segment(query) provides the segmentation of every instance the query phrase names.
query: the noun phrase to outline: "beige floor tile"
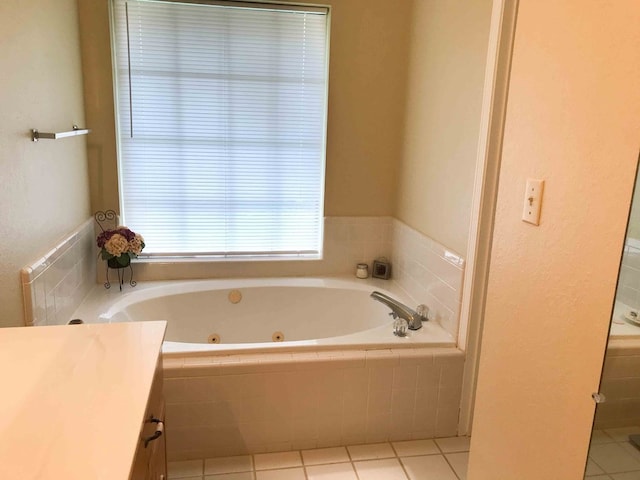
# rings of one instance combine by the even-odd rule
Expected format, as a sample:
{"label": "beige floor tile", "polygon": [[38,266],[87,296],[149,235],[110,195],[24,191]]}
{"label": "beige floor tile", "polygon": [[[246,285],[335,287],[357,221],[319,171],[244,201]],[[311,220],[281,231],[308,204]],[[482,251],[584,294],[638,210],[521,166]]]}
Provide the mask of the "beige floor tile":
{"label": "beige floor tile", "polygon": [[448,462],[460,480],[466,480],[467,476],[467,471],[469,456],[469,452],[460,452],[447,454],[445,456]]}
{"label": "beige floor tile", "polygon": [[401,460],[409,476],[410,480],[423,480],[427,479],[448,480],[458,480],[454,472],[442,455],[428,455],[430,456],[404,457]]}
{"label": "beige floor tile", "polygon": [[310,466],[306,467],[307,476],[308,480],[358,480],[352,465],[351,463],[334,463],[334,464]]}
{"label": "beige floor tile", "polygon": [[624,442],[618,444],[633,457],[637,460],[640,461],[640,450],[635,446],[629,442]]}
{"label": "beige floor tile", "polygon": [[371,444],[348,446],[347,448],[351,457],[352,461],[369,460],[395,457],[395,453],[390,444],[388,443],[379,443],[377,444]]}
{"label": "beige floor tile", "polygon": [[167,475],[169,480],[179,479],[193,477],[202,477],[203,473],[203,460],[188,460],[186,461],[182,461],[168,462],[167,467]]}
{"label": "beige floor tile", "polygon": [[605,432],[601,430],[593,430],[590,443],[593,445],[605,443],[611,443],[615,442],[615,440]]}
{"label": "beige floor tile", "polygon": [[241,472],[239,473],[230,473],[215,475],[208,475],[204,477],[204,480],[255,480],[255,476],[254,472]]}
{"label": "beige floor tile", "polygon": [[303,468],[291,468],[289,469],[265,470],[256,472],[256,480],[306,480],[304,470]]}
{"label": "beige floor tile", "polygon": [[253,465],[251,455],[242,455],[244,456],[221,457],[217,458],[205,459],[204,470],[205,475],[218,474],[225,473],[246,472],[253,470]]}
{"label": "beige floor tile", "polygon": [[612,438],[617,442],[624,442],[628,441],[628,436],[631,434],[640,434],[640,426],[631,426],[629,427],[625,427],[609,429],[604,429],[604,432]]}
{"label": "beige floor tile", "polygon": [[593,460],[589,459],[588,458],[586,467],[585,476],[591,476],[604,474],[604,472]]}
{"label": "beige floor tile", "polygon": [[300,452],[296,451],[290,452],[268,453],[254,455],[255,470],[281,469],[291,467],[302,466],[302,461],[300,456]]}
{"label": "beige floor tile", "polygon": [[608,443],[610,444],[592,445],[589,452],[589,456],[599,467],[603,469],[605,473],[616,473],[640,470],[640,462],[633,456],[617,443]]}
{"label": "beige floor tile", "polygon": [[[603,476],[602,478],[605,478],[615,480],[636,480],[640,479],[640,471],[636,471],[634,472],[630,472],[614,474],[608,477]],[[596,480],[601,477],[588,477],[588,480]]]}
{"label": "beige floor tile", "polygon": [[455,437],[441,438],[435,439],[435,441],[441,449],[443,453],[468,452],[470,443],[470,437],[460,436],[462,437]]}
{"label": "beige floor tile", "polygon": [[[388,459],[362,461],[354,462],[354,466],[357,472],[358,478],[361,480],[407,480],[405,473],[397,458],[392,458]],[[410,458],[421,458],[419,457],[407,457]],[[425,477],[419,477],[422,479]]]}
{"label": "beige floor tile", "polygon": [[334,447],[332,448],[325,448],[308,450],[304,450],[301,452],[304,464],[307,465],[316,465],[336,463],[346,462],[350,462],[349,456],[345,447]]}
{"label": "beige floor tile", "polygon": [[440,451],[433,440],[412,440],[408,441],[391,442],[398,456],[415,456],[422,455],[439,454]]}

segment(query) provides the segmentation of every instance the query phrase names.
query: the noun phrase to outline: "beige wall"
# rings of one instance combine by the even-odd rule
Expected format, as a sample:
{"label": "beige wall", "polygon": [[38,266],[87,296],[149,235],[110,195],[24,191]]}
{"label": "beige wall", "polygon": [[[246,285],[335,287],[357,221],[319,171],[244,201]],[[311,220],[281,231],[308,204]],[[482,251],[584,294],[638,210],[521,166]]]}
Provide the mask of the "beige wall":
{"label": "beige wall", "polygon": [[[591,393],[597,392],[640,140],[640,4],[636,0],[559,2],[552,0],[520,1],[516,31],[499,188],[468,478],[474,480],[503,478],[532,479],[582,479],[594,409]],[[520,221],[526,177],[546,179],[541,225],[537,227]]]}
{"label": "beige wall", "polygon": [[[361,216],[394,215],[409,225],[459,253],[466,253],[479,127],[486,52],[492,1],[488,0],[442,2],[438,0],[402,0],[390,8],[386,0],[315,1],[332,6],[329,106],[327,150],[325,210],[326,216]],[[107,2],[102,0],[79,0],[86,110],[87,120],[95,130],[88,143],[91,185],[91,203],[93,210],[111,208],[118,209],[118,188]]]}
{"label": "beige wall", "polygon": [[[401,151],[406,71],[407,31],[412,1],[395,2],[392,9],[386,0],[335,0],[311,2],[332,5],[329,107],[327,150],[325,210],[327,216],[369,216],[393,214],[396,188],[397,164]],[[106,0],[79,0],[87,120],[95,131],[89,139],[88,151],[91,167],[91,203],[93,210],[118,207],[115,138],[107,5]]]}
{"label": "beige wall", "polygon": [[76,5],[75,0],[40,0],[36,2],[5,0],[0,3],[0,133],[0,204],[2,211],[0,218],[0,327],[23,325],[22,301],[19,272],[21,268],[47,252],[66,234],[84,222],[89,217],[88,185],[84,137],[30,142],[30,128],[36,128],[43,132],[70,130],[73,124],[84,125],[84,119]]}
{"label": "beige wall", "polygon": [[109,0],[77,0],[79,23],[85,110],[87,124],[92,126],[92,134],[87,139],[87,152],[90,187],[91,211],[113,209],[118,211],[118,192],[116,130],[110,49]]}
{"label": "beige wall", "polygon": [[413,2],[407,95],[407,107],[405,116],[404,149],[397,192],[397,217],[414,228],[461,254],[466,254],[479,132],[484,77],[492,0],[450,0],[418,0]]}

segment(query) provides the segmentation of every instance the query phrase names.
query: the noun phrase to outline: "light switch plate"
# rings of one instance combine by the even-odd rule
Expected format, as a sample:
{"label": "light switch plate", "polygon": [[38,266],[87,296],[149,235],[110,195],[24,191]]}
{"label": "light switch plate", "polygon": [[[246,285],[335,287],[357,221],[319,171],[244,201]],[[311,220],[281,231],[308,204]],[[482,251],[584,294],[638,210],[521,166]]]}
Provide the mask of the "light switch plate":
{"label": "light switch plate", "polygon": [[527,179],[524,200],[524,205],[522,217],[523,221],[537,226],[540,222],[541,207],[544,184],[544,180],[532,179]]}

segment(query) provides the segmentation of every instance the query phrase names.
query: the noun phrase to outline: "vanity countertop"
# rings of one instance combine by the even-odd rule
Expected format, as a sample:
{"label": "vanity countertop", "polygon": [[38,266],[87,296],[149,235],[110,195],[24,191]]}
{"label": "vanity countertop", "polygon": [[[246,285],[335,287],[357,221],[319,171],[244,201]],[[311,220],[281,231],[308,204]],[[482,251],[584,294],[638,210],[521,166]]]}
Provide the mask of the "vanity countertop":
{"label": "vanity countertop", "polygon": [[3,384],[0,399],[0,479],[7,480],[102,480],[127,480],[129,476],[152,383],[166,327],[166,322],[150,322],[7,328],[0,329],[0,378]]}

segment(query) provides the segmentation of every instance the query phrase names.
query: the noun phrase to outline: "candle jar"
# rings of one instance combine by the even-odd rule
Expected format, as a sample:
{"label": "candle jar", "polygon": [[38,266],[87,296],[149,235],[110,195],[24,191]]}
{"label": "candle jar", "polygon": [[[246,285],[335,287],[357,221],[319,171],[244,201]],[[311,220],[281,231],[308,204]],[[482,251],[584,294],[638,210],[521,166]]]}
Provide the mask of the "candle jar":
{"label": "candle jar", "polygon": [[368,265],[365,263],[359,263],[358,265],[357,263],[356,273],[356,277],[361,279],[365,279],[369,277]]}

